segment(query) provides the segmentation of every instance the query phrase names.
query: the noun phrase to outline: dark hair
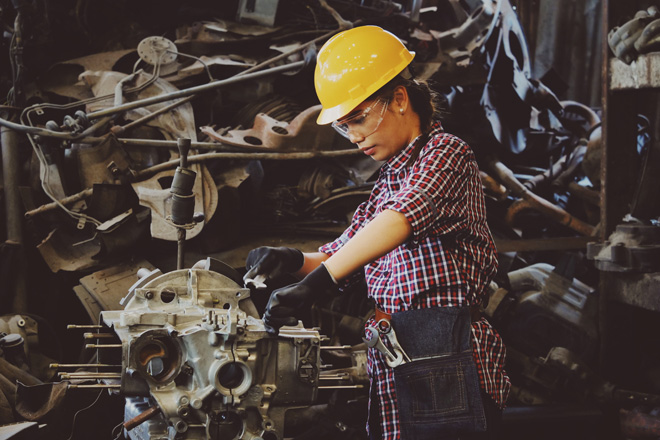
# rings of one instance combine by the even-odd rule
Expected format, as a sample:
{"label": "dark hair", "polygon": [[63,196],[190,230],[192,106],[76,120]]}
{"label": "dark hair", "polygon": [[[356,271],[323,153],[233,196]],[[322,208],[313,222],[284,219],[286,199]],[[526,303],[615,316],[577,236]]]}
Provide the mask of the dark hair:
{"label": "dark hair", "polygon": [[373,99],[380,97],[392,98],[394,89],[399,86],[406,87],[413,110],[417,113],[420,119],[420,128],[423,134],[428,134],[434,120],[439,119],[441,112],[439,101],[438,93],[433,90],[426,81],[415,79],[410,73],[408,67],[377,91],[371,95],[369,99]]}

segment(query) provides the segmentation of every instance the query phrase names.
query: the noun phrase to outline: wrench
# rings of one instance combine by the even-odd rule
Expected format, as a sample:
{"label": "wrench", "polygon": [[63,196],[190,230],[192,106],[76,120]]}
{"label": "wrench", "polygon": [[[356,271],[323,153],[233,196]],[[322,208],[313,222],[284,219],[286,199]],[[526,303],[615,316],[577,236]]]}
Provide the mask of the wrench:
{"label": "wrench", "polygon": [[388,341],[389,340],[396,355],[396,357],[392,362],[388,359],[386,360],[389,366],[393,368],[403,363],[411,362],[411,360],[399,343],[395,332],[392,327],[387,334]]}
{"label": "wrench", "polygon": [[411,360],[398,341],[396,333],[388,319],[382,319],[375,324],[381,335],[386,335],[394,351],[395,357],[392,361],[390,358],[386,359],[388,365],[392,368],[406,362],[411,362]]}
{"label": "wrench", "polygon": [[397,358],[383,343],[380,337],[380,333],[377,328],[372,326],[368,326],[365,330],[370,337],[370,339],[364,338],[363,339],[367,346],[371,347],[376,349],[382,353],[386,356],[386,360],[389,364],[390,360],[393,361]]}

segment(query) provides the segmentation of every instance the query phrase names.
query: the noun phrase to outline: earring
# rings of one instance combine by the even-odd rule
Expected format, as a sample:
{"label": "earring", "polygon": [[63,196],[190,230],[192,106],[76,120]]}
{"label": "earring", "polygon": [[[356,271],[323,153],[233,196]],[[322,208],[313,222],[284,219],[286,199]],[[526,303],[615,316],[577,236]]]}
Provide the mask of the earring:
{"label": "earring", "polygon": [[404,113],[404,109],[402,108],[399,109],[400,114],[403,114]]}

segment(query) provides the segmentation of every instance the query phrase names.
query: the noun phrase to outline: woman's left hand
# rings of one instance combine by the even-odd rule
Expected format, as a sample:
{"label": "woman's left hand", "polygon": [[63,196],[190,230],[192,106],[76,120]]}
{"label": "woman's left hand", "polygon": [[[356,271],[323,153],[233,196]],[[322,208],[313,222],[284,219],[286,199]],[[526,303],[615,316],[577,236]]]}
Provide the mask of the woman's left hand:
{"label": "woman's left hand", "polygon": [[312,303],[322,297],[325,292],[330,288],[336,286],[333,280],[323,263],[317,268],[311,272],[302,280],[298,283],[273,291],[269,299],[263,318],[267,332],[271,334],[277,334],[283,325],[295,326],[299,320],[295,317],[298,311],[306,307],[310,307]]}

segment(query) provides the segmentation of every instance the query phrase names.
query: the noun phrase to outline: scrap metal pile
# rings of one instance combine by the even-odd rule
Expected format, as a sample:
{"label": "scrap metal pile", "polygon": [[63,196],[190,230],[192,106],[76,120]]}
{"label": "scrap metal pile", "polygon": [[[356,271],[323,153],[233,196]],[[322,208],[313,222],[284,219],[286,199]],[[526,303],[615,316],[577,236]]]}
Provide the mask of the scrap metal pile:
{"label": "scrap metal pile", "polygon": [[[358,24],[377,24],[397,34],[416,54],[413,66],[419,78],[428,80],[445,100],[445,129],[465,139],[475,150],[487,199],[489,222],[500,252],[500,269],[485,311],[507,342],[513,387],[510,405],[611,400],[616,387],[597,375],[596,272],[582,251],[595,237],[599,221],[600,119],[596,111],[578,102],[561,100],[531,73],[528,48],[516,14],[507,0],[443,0],[423,9],[421,2],[322,0],[239,1],[231,7],[208,2],[109,2],[69,1],[70,10],[47,0],[1,2],[0,16],[6,31],[1,89],[9,97],[1,112],[7,238],[3,249],[2,298],[2,344],[5,407],[0,425],[26,420],[43,424],[45,411],[34,411],[36,386],[63,386],[69,393],[101,388],[125,398],[124,414],[113,415],[118,428],[114,435],[132,438],[208,438],[279,439],[313,434],[316,438],[360,438],[364,412],[337,408],[363,408],[366,398],[362,325],[371,308],[362,290],[317,304],[296,331],[276,337],[266,334],[259,318],[263,302],[241,285],[240,268],[212,261],[168,272],[176,243],[203,255],[232,251],[256,235],[327,240],[341,232],[356,205],[367,197],[379,164],[364,156],[330,128],[314,123],[319,111],[312,80],[316,49],[336,32]],[[92,327],[82,369],[65,372],[77,364],[44,351],[30,307],[45,294],[79,298],[86,312],[60,311],[69,321]],[[176,192],[181,140],[191,141],[185,167],[193,177],[187,194]],[[69,290],[47,292],[39,283],[39,270],[75,282]],[[177,196],[191,221],[177,223]],[[11,356],[19,345],[28,356]]]}

